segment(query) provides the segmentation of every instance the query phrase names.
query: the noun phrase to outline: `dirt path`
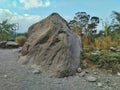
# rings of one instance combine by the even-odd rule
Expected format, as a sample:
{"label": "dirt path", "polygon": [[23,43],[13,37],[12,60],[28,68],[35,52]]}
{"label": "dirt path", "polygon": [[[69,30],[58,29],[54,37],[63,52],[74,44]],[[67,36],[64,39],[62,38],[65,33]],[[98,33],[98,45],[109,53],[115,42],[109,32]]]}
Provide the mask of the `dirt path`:
{"label": "dirt path", "polygon": [[[104,73],[99,72],[99,74],[95,75],[94,76],[98,78],[97,82],[90,82],[86,81],[85,77],[80,77],[77,75],[61,79],[55,78],[50,78],[46,76],[43,74],[34,74],[32,73],[32,69],[28,66],[24,66],[17,63],[17,49],[13,49],[9,50],[8,49],[4,50],[0,49],[0,90],[119,90],[120,88],[120,77],[116,75],[112,76],[114,75],[108,74],[108,75]],[[90,69],[89,72],[91,72]],[[88,74],[91,75],[91,73]],[[103,85],[98,85],[101,84]]]}

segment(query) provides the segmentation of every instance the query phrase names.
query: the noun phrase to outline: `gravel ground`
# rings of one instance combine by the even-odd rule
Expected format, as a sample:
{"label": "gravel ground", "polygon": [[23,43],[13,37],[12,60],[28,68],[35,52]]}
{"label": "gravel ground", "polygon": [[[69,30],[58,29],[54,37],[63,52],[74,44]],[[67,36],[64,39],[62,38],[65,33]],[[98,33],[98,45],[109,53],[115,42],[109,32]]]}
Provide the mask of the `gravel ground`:
{"label": "gravel ground", "polygon": [[[51,78],[44,74],[45,73],[38,74],[34,74],[32,73],[33,69],[30,66],[26,65],[21,65],[17,63],[18,53],[17,54],[18,49],[4,49],[6,50],[0,49],[0,90],[120,90],[120,76],[116,75],[113,75],[103,70],[97,70],[96,68],[96,71],[92,69],[87,69],[88,72],[90,72],[83,77],[80,77],[78,72],[76,75],[64,78]],[[95,82],[89,82],[86,80],[86,76],[90,76],[88,75],[91,75],[97,78],[97,81]]]}

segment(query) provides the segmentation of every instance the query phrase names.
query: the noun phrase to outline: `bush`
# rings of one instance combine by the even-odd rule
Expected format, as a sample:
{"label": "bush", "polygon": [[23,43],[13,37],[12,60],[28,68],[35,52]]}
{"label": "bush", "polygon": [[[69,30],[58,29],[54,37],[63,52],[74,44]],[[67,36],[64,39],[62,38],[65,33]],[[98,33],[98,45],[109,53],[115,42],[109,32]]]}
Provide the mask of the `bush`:
{"label": "bush", "polygon": [[104,60],[105,62],[106,60],[106,63],[112,62],[113,63],[120,63],[120,52],[112,52],[108,51],[107,53],[101,52],[101,57],[100,58]]}
{"label": "bush", "polygon": [[94,62],[97,62],[99,59],[99,55],[97,54],[91,54],[89,57],[90,60]]}
{"label": "bush", "polygon": [[81,54],[81,59],[85,59],[87,57],[85,52],[82,51]]}
{"label": "bush", "polygon": [[8,35],[5,33],[1,33],[0,31],[0,41],[7,41],[8,39]]}
{"label": "bush", "polygon": [[23,46],[26,41],[26,37],[22,35],[17,37],[16,38],[16,42],[20,45],[18,46]]}
{"label": "bush", "polygon": [[[101,67],[99,68],[111,69],[109,68],[115,69],[116,67],[116,71],[119,70],[120,70],[120,69],[118,69],[120,66],[120,52],[113,52],[109,51],[105,52],[106,51],[102,52],[101,50],[101,54],[100,52],[99,57],[96,63]],[[94,56],[94,58],[92,55],[92,59],[96,59],[97,57],[98,56]],[[115,71],[115,70],[114,69],[114,71]]]}

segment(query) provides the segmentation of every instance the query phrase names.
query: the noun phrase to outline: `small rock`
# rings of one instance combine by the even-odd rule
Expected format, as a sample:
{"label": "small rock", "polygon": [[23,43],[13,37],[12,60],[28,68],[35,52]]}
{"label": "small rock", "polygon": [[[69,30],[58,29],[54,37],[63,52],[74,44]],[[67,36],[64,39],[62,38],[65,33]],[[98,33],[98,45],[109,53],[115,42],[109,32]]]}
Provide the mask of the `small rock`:
{"label": "small rock", "polygon": [[96,82],[97,78],[92,76],[88,76],[86,79],[87,81],[92,82]]}
{"label": "small rock", "polygon": [[89,67],[88,66],[88,64],[86,60],[83,60],[82,62],[82,66],[85,68]]}
{"label": "small rock", "polygon": [[84,77],[86,73],[85,71],[81,72],[79,75],[80,77]]}
{"label": "small rock", "polygon": [[37,69],[38,70],[42,71],[42,68],[38,65],[34,64],[30,66],[32,67],[31,68],[35,70]]}
{"label": "small rock", "polygon": [[94,75],[97,75],[99,73],[97,72],[93,72]]}
{"label": "small rock", "polygon": [[112,73],[112,70],[107,70],[107,73]]}
{"label": "small rock", "polygon": [[96,69],[91,70],[94,72],[96,72]]}
{"label": "small rock", "polygon": [[4,77],[5,78],[9,77],[5,74]]}
{"label": "small rock", "polygon": [[120,72],[117,72],[117,75],[120,76]]}
{"label": "small rock", "polygon": [[111,81],[107,78],[105,81],[106,84],[109,84]]}
{"label": "small rock", "polygon": [[42,71],[35,69],[37,70],[32,71],[33,74],[40,74],[41,72]]}
{"label": "small rock", "polygon": [[101,87],[103,84],[100,82],[98,82],[97,85],[99,87]]}
{"label": "small rock", "polygon": [[77,70],[78,73],[81,73],[82,71],[81,67],[80,69],[79,67]]}

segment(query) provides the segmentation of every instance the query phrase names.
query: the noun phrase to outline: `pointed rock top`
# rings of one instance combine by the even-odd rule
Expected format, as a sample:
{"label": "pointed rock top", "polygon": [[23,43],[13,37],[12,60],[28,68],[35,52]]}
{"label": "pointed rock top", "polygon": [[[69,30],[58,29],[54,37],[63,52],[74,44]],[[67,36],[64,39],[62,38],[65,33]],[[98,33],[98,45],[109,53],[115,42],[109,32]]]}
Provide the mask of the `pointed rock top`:
{"label": "pointed rock top", "polygon": [[55,12],[50,15],[51,16],[61,16],[57,13]]}
{"label": "pointed rock top", "polygon": [[58,13],[55,12],[51,14],[47,17],[49,18],[53,17],[52,18],[58,17],[57,18],[61,17],[62,18]]}
{"label": "pointed rock top", "polygon": [[51,18],[55,20],[58,19],[65,21],[64,18],[63,18],[57,13],[55,12],[53,13],[47,17],[50,18]]}

